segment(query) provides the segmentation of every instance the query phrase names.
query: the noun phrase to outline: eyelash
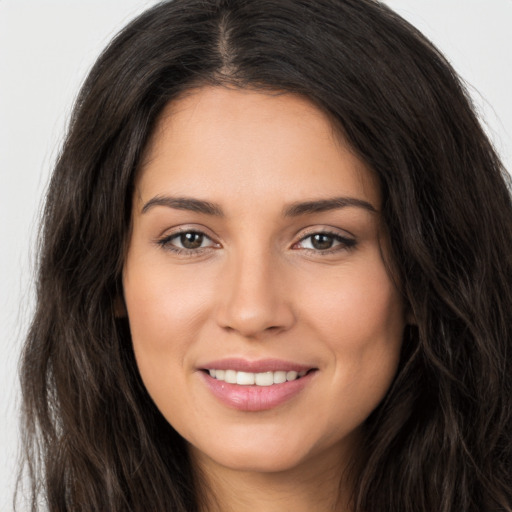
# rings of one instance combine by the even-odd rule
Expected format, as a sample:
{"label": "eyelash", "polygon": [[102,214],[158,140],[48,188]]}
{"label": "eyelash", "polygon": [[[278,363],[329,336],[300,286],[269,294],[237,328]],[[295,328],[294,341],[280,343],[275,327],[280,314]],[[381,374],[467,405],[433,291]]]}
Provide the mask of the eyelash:
{"label": "eyelash", "polygon": [[[171,251],[177,255],[182,255],[191,257],[200,255],[206,250],[219,245],[214,242],[208,235],[198,230],[189,229],[191,230],[181,230],[157,240],[157,244],[165,250]],[[172,241],[178,239],[185,235],[198,235],[211,242],[211,245],[204,247],[199,247],[195,249],[190,249],[176,246],[172,244]]]}
{"label": "eyelash", "polygon": [[357,243],[355,239],[343,236],[338,233],[327,230],[320,230],[309,233],[301,238],[301,239],[292,246],[294,247],[301,243],[318,235],[326,236],[333,239],[333,243],[338,241],[338,244],[324,250],[311,248],[304,248],[303,250],[316,255],[327,255],[343,251],[347,251],[356,247]]}
{"label": "eyelash", "polygon": [[[220,246],[220,244],[216,243],[206,234],[198,230],[182,230],[157,240],[157,244],[165,250],[171,251],[177,255],[180,255],[192,257],[201,255],[206,250]],[[302,250],[318,255],[327,255],[343,251],[347,251],[353,249],[358,244],[355,239],[342,236],[338,233],[333,232],[326,230],[321,230],[312,232],[304,236],[297,242],[291,246],[297,250],[297,245],[317,235],[322,235],[332,238],[334,242],[338,242],[338,244],[324,250],[312,248],[303,248]],[[204,247],[199,247],[195,249],[191,249],[175,246],[171,242],[185,235],[198,235],[211,242],[211,245]]]}

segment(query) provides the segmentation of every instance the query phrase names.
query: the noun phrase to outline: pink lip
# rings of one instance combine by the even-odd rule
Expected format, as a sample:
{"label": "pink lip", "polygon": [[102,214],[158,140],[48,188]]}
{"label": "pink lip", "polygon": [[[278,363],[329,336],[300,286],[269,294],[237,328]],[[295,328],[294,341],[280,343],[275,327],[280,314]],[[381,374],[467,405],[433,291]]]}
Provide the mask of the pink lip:
{"label": "pink lip", "polygon": [[[300,393],[303,389],[309,385],[317,372],[311,371],[299,379],[269,386],[243,385],[232,384],[213,378],[205,371],[198,371],[200,377],[215,397],[228,407],[242,411],[253,412],[268,410],[280,406]],[[294,363],[270,359],[258,361],[248,361],[240,359],[224,359],[222,360],[209,362],[201,369],[215,369],[243,371],[256,373],[270,371],[303,371],[312,370],[312,367]]]}
{"label": "pink lip", "polygon": [[244,371],[254,373],[273,371],[308,371],[314,367],[305,365],[277,359],[267,359],[252,361],[239,358],[227,358],[206,363],[199,368],[204,369],[214,369]]}

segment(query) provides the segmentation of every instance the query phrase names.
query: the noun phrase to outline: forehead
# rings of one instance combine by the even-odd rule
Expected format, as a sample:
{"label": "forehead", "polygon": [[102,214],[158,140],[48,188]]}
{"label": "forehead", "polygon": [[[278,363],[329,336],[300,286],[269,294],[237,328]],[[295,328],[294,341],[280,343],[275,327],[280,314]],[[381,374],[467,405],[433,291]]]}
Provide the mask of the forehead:
{"label": "forehead", "polygon": [[222,200],[222,196],[253,201],[267,201],[274,197],[290,202],[302,200],[307,196],[318,199],[335,195],[355,195],[367,200],[378,209],[380,202],[378,181],[375,175],[347,144],[330,117],[305,97],[289,93],[272,93],[223,87],[195,88],[168,104],[160,118],[146,150],[137,181],[138,198],[147,200],[148,196],[166,193],[177,195],[207,196],[209,200]]}

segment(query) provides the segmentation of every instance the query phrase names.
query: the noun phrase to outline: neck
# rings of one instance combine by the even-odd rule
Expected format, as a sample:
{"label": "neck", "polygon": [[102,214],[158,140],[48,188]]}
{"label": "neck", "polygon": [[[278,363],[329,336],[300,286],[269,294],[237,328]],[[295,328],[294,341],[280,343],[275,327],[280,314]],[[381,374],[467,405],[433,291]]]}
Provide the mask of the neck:
{"label": "neck", "polygon": [[202,490],[201,512],[282,512],[292,510],[296,512],[310,512],[314,510],[320,512],[351,512],[350,499],[352,488],[347,477],[347,466],[340,459],[335,450],[331,449],[329,453],[322,453],[289,470],[276,472],[247,471],[229,468],[218,464],[203,454],[194,453],[192,448],[192,453]]}

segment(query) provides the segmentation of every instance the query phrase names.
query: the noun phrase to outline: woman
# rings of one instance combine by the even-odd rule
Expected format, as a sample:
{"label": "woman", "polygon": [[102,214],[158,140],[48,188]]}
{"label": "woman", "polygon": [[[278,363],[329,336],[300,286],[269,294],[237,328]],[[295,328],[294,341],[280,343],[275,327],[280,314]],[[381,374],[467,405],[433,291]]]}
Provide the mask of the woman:
{"label": "woman", "polygon": [[47,196],[38,285],[38,305],[24,354],[23,373],[29,470],[34,480],[34,507],[41,490],[50,510],[216,510],[465,511],[512,510],[511,461],[511,302],[512,208],[502,166],[481,129],[453,69],[417,31],[384,6],[369,0],[325,0],[221,1],[177,0],[158,5],[130,24],[102,54],[83,87]]}

